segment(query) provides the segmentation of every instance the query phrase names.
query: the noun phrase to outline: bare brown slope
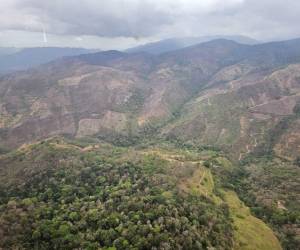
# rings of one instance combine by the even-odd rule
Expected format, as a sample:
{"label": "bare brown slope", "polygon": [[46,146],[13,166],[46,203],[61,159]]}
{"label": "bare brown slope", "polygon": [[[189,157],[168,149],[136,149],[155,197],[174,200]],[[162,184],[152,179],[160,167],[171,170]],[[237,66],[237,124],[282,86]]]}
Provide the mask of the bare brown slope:
{"label": "bare brown slope", "polygon": [[[263,71],[258,71],[254,68],[240,64],[224,68],[216,74],[212,81],[207,85],[211,86],[205,91],[201,91],[198,96],[184,105],[181,117],[163,129],[162,133],[167,136],[177,137],[183,140],[195,142],[199,144],[218,146],[233,154],[236,159],[241,159],[249,153],[255,150],[262,151],[276,148],[276,152],[281,152],[284,156],[289,151],[288,155],[290,159],[295,159],[300,152],[297,143],[298,137],[297,122],[291,122],[298,119],[295,109],[296,105],[300,102],[300,85],[299,76],[300,68],[299,64],[294,64],[278,69]],[[285,127],[280,128],[280,124],[285,121]],[[268,148],[263,149],[262,146]]]}
{"label": "bare brown slope", "polygon": [[[74,137],[101,135],[136,135],[150,124],[163,126],[161,135],[194,141],[199,144],[217,145],[234,153],[236,158],[241,158],[267,140],[266,135],[287,115],[294,115],[294,106],[298,103],[299,80],[300,40],[278,43],[273,43],[253,46],[243,45],[227,40],[217,40],[157,56],[148,55],[144,53],[128,54],[116,51],[110,51],[68,58],[48,64],[32,70],[2,77],[0,81],[0,136],[2,145],[14,147],[20,144],[55,135],[64,134]],[[296,124],[293,129],[281,131],[280,140],[271,142],[278,147],[286,141],[289,134],[295,135]]]}
{"label": "bare brown slope", "polygon": [[126,134],[130,131],[137,131],[138,126],[143,126],[147,123],[155,121],[165,121],[172,117],[172,113],[198,90],[220,66],[217,58],[222,57],[226,54],[218,52],[213,60],[207,60],[206,48],[199,47],[191,49],[195,52],[193,58],[190,51],[180,53],[180,57],[189,59],[184,62],[176,59],[173,54],[155,58],[146,54],[127,54],[115,51],[104,52],[65,59],[48,64],[35,69],[3,77],[0,82],[0,96],[1,132],[2,144],[13,146],[58,134],[67,134],[71,136],[85,136],[111,131],[121,134]]}

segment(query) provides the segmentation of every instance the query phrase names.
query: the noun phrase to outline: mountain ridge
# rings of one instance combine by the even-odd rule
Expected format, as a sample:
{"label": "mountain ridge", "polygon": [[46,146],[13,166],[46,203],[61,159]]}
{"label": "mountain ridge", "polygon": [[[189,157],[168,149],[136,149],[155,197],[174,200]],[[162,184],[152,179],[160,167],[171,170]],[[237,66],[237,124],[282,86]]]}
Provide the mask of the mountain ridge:
{"label": "mountain ridge", "polygon": [[37,47],[33,48],[28,48],[18,49],[12,52],[0,55],[0,73],[3,74],[11,72],[20,70],[24,70],[46,63],[65,56],[72,56],[80,54],[88,53],[92,53],[98,50],[93,50],[80,48],[58,47]]}
{"label": "mountain ridge", "polygon": [[[12,242],[21,243],[33,237],[46,248],[55,245],[54,239],[71,244],[82,244],[70,239],[73,231],[85,233],[76,218],[90,221],[105,210],[99,201],[104,202],[108,208],[112,198],[123,207],[129,204],[118,196],[123,192],[127,194],[124,199],[143,198],[143,204],[173,204],[174,198],[191,197],[192,201],[197,202],[196,209],[207,207],[221,219],[220,226],[213,234],[218,236],[218,243],[214,243],[211,237],[206,235],[201,248],[211,245],[221,249],[281,249],[277,237],[284,249],[295,249],[299,242],[299,193],[300,115],[300,40],[254,45],[243,45],[232,41],[221,39],[157,55],[111,51],[62,58],[22,72],[16,72],[0,77],[0,176],[4,181],[0,219],[4,225],[18,225],[18,210],[28,217],[26,230],[16,226],[10,235],[0,229],[0,233],[8,246],[15,235],[27,237],[24,241],[17,239]],[[53,233],[49,239],[49,232],[40,223],[32,224],[36,219],[30,211],[38,212],[40,208],[45,206],[52,211],[63,213],[63,217],[52,216],[50,221],[45,219]],[[81,205],[88,203],[93,207],[93,212],[65,215],[65,208],[71,214],[74,198]],[[158,225],[165,227],[163,221],[153,216],[156,220],[152,227],[158,235],[162,235]],[[151,215],[144,210],[129,223],[141,225],[137,220]],[[143,187],[131,194],[132,187],[141,182]],[[99,188],[109,187],[106,193],[111,198],[107,199]],[[201,221],[211,229],[211,220],[205,219]],[[128,236],[124,244],[137,244]],[[119,243],[112,240],[105,243],[101,241],[103,246]],[[122,237],[117,233],[111,236],[113,240]],[[90,190],[86,180],[96,186]],[[154,184],[157,189],[151,191],[154,197],[148,193]],[[102,224],[94,228],[105,230]],[[81,194],[88,191],[88,196]],[[250,233],[256,240],[251,240]],[[66,245],[67,249],[75,246]]]}
{"label": "mountain ridge", "polygon": [[[144,126],[163,124],[173,117],[180,107],[188,104],[191,98],[207,94],[200,92],[205,87],[209,93],[216,93],[211,96],[211,100],[221,94],[230,96],[232,91],[237,96],[242,94],[242,90],[260,91],[259,81],[266,82],[260,85],[271,86],[264,90],[276,104],[276,95],[286,95],[281,88],[270,85],[264,79],[288,64],[292,65],[300,61],[300,40],[262,44],[263,45],[242,45],[230,40],[220,39],[155,56],[145,53],[125,53],[117,51],[109,51],[64,58],[36,69],[3,77],[0,85],[2,96],[14,90],[2,92],[6,88],[15,88],[29,77],[34,76],[30,84],[36,87],[28,92],[23,85],[25,93],[35,96],[44,91],[42,86],[49,87],[63,99],[53,104],[50,97],[39,100],[38,109],[41,104],[47,109],[49,105],[53,106],[49,111],[51,115],[59,115],[55,109],[59,108],[73,124],[72,135],[80,128],[80,135],[83,136],[88,126],[98,127],[106,131],[107,122],[113,119],[120,120],[119,132],[127,134],[129,125],[136,136]],[[135,115],[129,110],[128,101],[133,102],[131,105],[135,106]],[[277,59],[285,50],[289,51],[281,60]],[[14,105],[7,95],[7,104],[2,103],[2,107],[9,104]],[[91,103],[85,99],[86,93],[90,93]],[[9,132],[9,127],[3,124],[1,128]],[[260,105],[268,100],[261,101],[257,99],[258,103],[253,106]],[[29,107],[33,108],[34,102],[28,100]],[[103,124],[98,117],[103,117],[107,121]],[[287,96],[287,100],[298,99],[296,94],[294,98]],[[28,114],[23,117],[30,120],[32,115]],[[15,115],[6,118],[7,124]],[[256,102],[255,97],[250,97],[250,102]],[[246,113],[248,117],[254,109],[253,108]],[[104,92],[109,93],[109,98],[105,97]],[[196,121],[198,127],[203,120]],[[89,88],[95,89],[94,93],[90,92]],[[168,126],[161,131],[167,132]],[[65,108],[64,102],[70,103]],[[59,89],[67,93],[59,93]],[[82,110],[84,102],[87,106]],[[73,106],[77,111],[71,111]],[[1,112],[9,112],[7,109]],[[17,125],[17,119],[13,124]],[[9,86],[9,82],[14,84]],[[83,119],[80,124],[81,116]],[[99,108],[98,112],[95,107]]]}
{"label": "mountain ridge", "polygon": [[254,44],[259,43],[259,42],[253,39],[247,37],[241,36],[209,36],[207,37],[189,37],[177,38],[173,38],[162,40],[155,42],[142,45],[132,48],[127,49],[125,52],[133,53],[136,52],[143,52],[141,51],[147,52],[153,54],[160,54],[171,51],[177,50],[182,48],[187,47],[201,43],[207,42],[218,39],[222,39],[233,40],[243,44]]}

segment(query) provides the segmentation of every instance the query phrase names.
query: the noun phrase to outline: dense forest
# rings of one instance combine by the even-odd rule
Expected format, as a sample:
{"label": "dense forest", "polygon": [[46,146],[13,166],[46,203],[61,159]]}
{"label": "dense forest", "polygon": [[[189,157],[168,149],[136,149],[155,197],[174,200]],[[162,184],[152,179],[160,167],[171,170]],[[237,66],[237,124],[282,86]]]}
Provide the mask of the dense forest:
{"label": "dense forest", "polygon": [[[272,228],[284,249],[295,250],[300,245],[296,233],[300,219],[298,208],[299,198],[297,193],[298,183],[297,178],[299,169],[297,165],[274,158],[257,158],[250,156],[237,166],[227,159],[222,151],[212,147],[198,147],[178,141],[151,142],[130,147],[119,147],[106,143],[86,140],[74,141],[57,137],[31,145],[27,145],[10,152],[3,152],[0,156],[0,225],[0,247],[4,249],[267,249],[281,249],[276,237],[267,225]],[[233,191],[237,193],[243,202],[250,208],[251,212],[241,202]],[[289,167],[289,172],[284,171]]]}
{"label": "dense forest", "polygon": [[2,183],[1,191],[0,222],[1,226],[0,233],[1,239],[0,246],[4,249],[210,249],[231,249],[233,245],[233,227],[228,206],[224,204],[218,205],[210,198],[194,193],[182,192],[178,186],[179,179],[194,170],[188,168],[179,176],[168,174],[172,172],[170,164],[165,160],[154,155],[136,155],[129,161],[130,157],[125,154],[127,159],[122,158],[123,153],[118,149],[112,147],[106,153],[98,149],[86,150],[73,145],[66,144],[61,141],[47,141],[10,154],[1,158],[1,166],[8,166],[13,165],[13,173],[7,181],[7,187]]}

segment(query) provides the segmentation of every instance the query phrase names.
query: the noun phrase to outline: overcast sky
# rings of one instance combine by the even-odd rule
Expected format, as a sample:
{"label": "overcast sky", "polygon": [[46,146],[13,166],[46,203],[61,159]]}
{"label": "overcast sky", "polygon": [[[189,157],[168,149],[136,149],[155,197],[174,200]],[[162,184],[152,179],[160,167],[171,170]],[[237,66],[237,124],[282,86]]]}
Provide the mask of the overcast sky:
{"label": "overcast sky", "polygon": [[150,41],[171,37],[192,36],[223,35],[245,35],[262,41],[279,40],[300,37],[300,0],[0,0],[0,47],[14,46],[19,47],[44,46],[56,46],[85,47],[107,49],[121,49]]}

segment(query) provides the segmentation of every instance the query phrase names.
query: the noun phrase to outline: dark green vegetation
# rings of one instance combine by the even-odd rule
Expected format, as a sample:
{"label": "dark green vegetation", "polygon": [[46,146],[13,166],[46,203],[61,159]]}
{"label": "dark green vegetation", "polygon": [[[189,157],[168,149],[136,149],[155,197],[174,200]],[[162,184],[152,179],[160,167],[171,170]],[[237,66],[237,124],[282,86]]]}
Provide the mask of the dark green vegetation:
{"label": "dark green vegetation", "polygon": [[57,139],[48,141],[21,149],[4,156],[0,159],[1,173],[0,239],[0,247],[7,249],[15,248],[36,249],[151,249],[155,246],[159,249],[206,249],[211,246],[217,249],[231,249],[233,242],[233,230],[228,207],[226,204],[218,205],[208,197],[191,193],[182,192],[177,183],[183,178],[187,178],[193,171],[192,166],[183,166],[179,171],[175,170],[175,166],[163,158],[148,152],[133,152],[104,145],[81,147]]}
{"label": "dark green vegetation", "polygon": [[252,212],[271,226],[276,233],[281,242],[284,249],[294,250],[295,249],[299,249],[300,243],[299,233],[300,227],[300,213],[299,209],[300,205],[300,170],[298,166],[292,163],[282,159],[269,157],[270,158],[258,158],[254,159],[248,158],[248,163],[236,170],[234,174],[231,177],[231,182],[242,200],[250,207]]}

